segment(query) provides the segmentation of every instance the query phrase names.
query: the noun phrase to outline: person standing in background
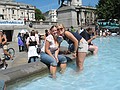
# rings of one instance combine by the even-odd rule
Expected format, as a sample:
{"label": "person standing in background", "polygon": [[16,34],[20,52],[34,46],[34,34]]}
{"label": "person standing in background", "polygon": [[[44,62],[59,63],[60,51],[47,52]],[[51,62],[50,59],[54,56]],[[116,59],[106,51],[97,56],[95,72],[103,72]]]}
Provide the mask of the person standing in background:
{"label": "person standing in background", "polygon": [[71,26],[71,32],[75,32],[75,30],[73,26]]}
{"label": "person standing in background", "polygon": [[48,30],[46,28],[44,38],[44,41],[46,37],[50,34]]}
{"label": "person standing in background", "polygon": [[38,40],[39,42],[39,35],[37,29],[35,32],[35,36]]}
{"label": "person standing in background", "polygon": [[84,30],[81,26],[81,28],[79,33],[83,32]]}
{"label": "person standing in background", "polygon": [[23,38],[25,39],[23,39],[24,41],[24,51],[28,52],[28,49],[26,43],[28,36],[29,38],[29,33],[30,32],[26,31]]}
{"label": "person standing in background", "polygon": [[19,32],[17,38],[18,36],[18,40],[19,52],[22,52],[24,47],[24,44],[21,36],[21,32],[20,34]]}
{"label": "person standing in background", "polygon": [[32,30],[30,33],[30,35],[27,39],[26,43],[28,50],[28,63],[35,62],[39,61],[38,57],[39,59],[39,56],[37,52],[37,45],[39,45],[39,41],[38,38],[35,37],[35,30]]}

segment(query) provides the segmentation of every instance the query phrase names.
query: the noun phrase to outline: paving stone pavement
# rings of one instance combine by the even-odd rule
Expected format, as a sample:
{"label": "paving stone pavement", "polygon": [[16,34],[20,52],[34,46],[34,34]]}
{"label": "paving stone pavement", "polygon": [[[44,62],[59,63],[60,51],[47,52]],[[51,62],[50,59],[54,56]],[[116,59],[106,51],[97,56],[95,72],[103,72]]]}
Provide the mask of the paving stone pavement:
{"label": "paving stone pavement", "polygon": [[[18,47],[17,42],[9,42],[8,47],[9,49],[10,47],[14,48],[15,52],[15,58],[14,56],[13,60],[6,60],[6,61],[8,65],[7,69],[8,68],[14,67],[25,64],[28,62],[28,57],[27,52],[23,51],[25,52],[19,52],[19,51]],[[66,50],[68,50],[64,47],[61,48],[62,51]]]}
{"label": "paving stone pavement", "polygon": [[8,47],[9,48],[10,47],[14,48],[15,52],[15,56],[14,56],[13,60],[6,60],[7,64],[8,62],[8,67],[7,68],[15,67],[21,65],[25,64],[29,61],[28,60],[27,56],[28,58],[27,53],[28,52],[19,52],[17,42],[9,42]]}

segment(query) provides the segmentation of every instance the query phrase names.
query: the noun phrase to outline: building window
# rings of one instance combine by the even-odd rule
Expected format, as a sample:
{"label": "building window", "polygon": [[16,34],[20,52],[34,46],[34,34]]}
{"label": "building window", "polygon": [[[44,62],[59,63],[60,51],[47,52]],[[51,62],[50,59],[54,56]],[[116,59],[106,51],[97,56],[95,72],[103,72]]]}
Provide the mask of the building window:
{"label": "building window", "polygon": [[14,10],[12,10],[12,14],[14,14]]}
{"label": "building window", "polygon": [[23,15],[23,12],[20,13]]}
{"label": "building window", "polygon": [[8,10],[8,13],[10,13],[10,7]]}
{"label": "building window", "polygon": [[34,14],[32,14],[32,18],[34,18]]}
{"label": "building window", "polygon": [[4,10],[3,8],[3,12],[4,14]]}

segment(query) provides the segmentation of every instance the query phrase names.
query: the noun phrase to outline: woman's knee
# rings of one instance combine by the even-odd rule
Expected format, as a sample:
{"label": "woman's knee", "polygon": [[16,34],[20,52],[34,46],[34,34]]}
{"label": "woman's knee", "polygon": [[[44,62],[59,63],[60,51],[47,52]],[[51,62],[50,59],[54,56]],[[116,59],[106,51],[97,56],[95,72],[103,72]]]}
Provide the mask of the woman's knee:
{"label": "woman's knee", "polygon": [[65,56],[59,55],[58,58],[61,64],[62,63],[66,63],[67,62],[67,58]]}
{"label": "woman's knee", "polygon": [[99,47],[95,46],[95,49],[98,50],[98,48]]}
{"label": "woman's knee", "polygon": [[52,66],[56,67],[57,65],[57,63],[58,62],[54,61],[50,63],[50,66]]}
{"label": "woman's knee", "polygon": [[41,55],[41,62],[42,62],[48,65],[57,66],[57,63],[55,59],[48,55]]}

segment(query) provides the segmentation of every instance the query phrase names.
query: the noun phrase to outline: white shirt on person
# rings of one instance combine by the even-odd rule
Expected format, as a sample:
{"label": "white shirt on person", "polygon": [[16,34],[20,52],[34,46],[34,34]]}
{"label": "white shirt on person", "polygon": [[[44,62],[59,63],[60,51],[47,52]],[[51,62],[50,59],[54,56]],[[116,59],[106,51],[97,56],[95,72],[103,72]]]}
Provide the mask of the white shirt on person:
{"label": "white shirt on person", "polygon": [[79,34],[80,33],[84,31],[84,29],[80,29],[80,30]]}
{"label": "white shirt on person", "polygon": [[32,41],[36,41],[38,46],[39,42],[39,38],[37,38],[34,36],[29,36],[27,39],[26,44],[29,44],[30,38]]}
{"label": "white shirt on person", "polygon": [[39,35],[37,34],[35,34],[35,36],[39,43]]}
{"label": "white shirt on person", "polygon": [[49,48],[52,53],[53,53],[58,49],[58,45],[55,44],[54,39],[52,35],[48,35],[45,40],[44,44],[41,50],[43,52],[45,52],[45,47],[46,39],[49,43],[50,41],[50,47]]}
{"label": "white shirt on person", "polygon": [[[36,49],[38,47],[36,46],[29,46],[28,49],[28,60],[30,57],[37,56],[39,57],[39,56]],[[26,44],[29,45],[30,38],[32,41],[37,41],[37,46],[39,44],[38,40],[35,36],[31,36],[27,38]]]}

